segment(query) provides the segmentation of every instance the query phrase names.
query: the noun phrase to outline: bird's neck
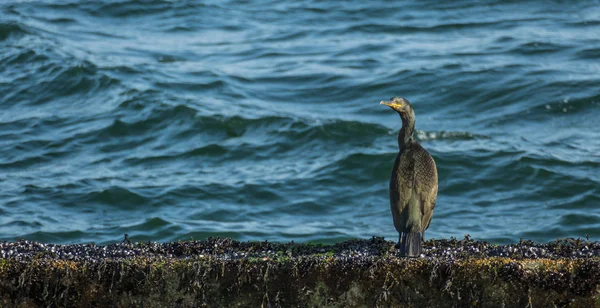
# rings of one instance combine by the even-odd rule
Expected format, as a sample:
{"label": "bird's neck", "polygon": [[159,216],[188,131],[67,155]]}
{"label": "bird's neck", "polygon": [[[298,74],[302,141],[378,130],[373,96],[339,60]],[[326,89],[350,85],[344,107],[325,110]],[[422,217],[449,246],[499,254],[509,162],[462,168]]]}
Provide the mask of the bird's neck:
{"label": "bird's neck", "polygon": [[415,121],[414,117],[405,117],[401,115],[402,123],[402,127],[399,132],[398,137],[398,144],[400,149],[403,149],[408,146],[408,144],[412,141],[413,137],[414,129],[415,125]]}

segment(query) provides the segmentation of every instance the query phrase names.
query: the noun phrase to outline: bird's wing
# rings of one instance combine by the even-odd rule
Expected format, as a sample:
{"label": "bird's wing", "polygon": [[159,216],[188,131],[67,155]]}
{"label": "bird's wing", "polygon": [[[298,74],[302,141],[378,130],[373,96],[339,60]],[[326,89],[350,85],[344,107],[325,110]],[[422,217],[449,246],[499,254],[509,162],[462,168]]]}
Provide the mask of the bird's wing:
{"label": "bird's wing", "polygon": [[424,231],[428,227],[432,217],[436,202],[438,186],[438,181],[437,170],[435,162],[429,153],[419,145],[417,145],[414,150],[415,164],[415,191],[421,202],[421,211],[423,215],[422,225]]}
{"label": "bird's wing", "polygon": [[414,184],[414,178],[415,174],[414,161],[411,149],[405,149],[406,152],[402,153],[397,171],[399,172],[398,181],[398,189],[401,207],[400,211],[402,212],[408,204],[410,199],[413,192]]}

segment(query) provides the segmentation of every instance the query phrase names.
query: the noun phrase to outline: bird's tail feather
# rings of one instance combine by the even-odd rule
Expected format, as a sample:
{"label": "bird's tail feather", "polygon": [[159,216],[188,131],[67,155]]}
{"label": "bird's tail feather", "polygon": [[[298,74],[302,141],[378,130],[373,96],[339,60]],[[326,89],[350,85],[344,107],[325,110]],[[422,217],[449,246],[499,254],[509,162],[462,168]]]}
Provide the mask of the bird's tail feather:
{"label": "bird's tail feather", "polygon": [[399,248],[400,254],[404,256],[413,257],[417,257],[421,254],[422,248],[422,237],[421,232],[403,232],[400,239]]}

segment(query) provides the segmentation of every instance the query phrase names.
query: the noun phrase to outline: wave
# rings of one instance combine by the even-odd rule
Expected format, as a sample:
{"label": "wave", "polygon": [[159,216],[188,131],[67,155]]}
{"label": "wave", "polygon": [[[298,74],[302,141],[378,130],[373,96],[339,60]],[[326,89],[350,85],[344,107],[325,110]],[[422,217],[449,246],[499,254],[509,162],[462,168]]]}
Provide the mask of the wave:
{"label": "wave", "polygon": [[[31,89],[43,97],[39,101],[47,99],[48,97],[67,96],[78,94],[83,94],[94,93],[99,89],[106,89],[121,83],[118,79],[111,78],[104,74],[99,73],[96,66],[89,62],[83,62],[74,66],[64,67],[57,66],[45,68],[47,71],[52,72],[54,76],[48,76],[47,81],[42,81],[39,88]],[[44,97],[43,93],[47,93]]]}
{"label": "wave", "polygon": [[580,50],[575,53],[575,55],[577,59],[586,60],[596,59],[600,58],[600,48],[585,48],[581,50]]}
{"label": "wave", "polygon": [[138,209],[141,210],[151,204],[151,199],[126,188],[118,186],[114,186],[98,192],[90,193],[82,200],[89,204],[103,204],[109,206],[113,206],[126,211],[127,209],[134,210]]}
{"label": "wave", "polygon": [[23,25],[15,22],[0,22],[0,42],[12,39],[20,38],[30,34],[30,30]]}
{"label": "wave", "polygon": [[24,50],[26,51],[21,51],[17,53],[10,54],[7,56],[0,59],[0,64],[2,65],[9,66],[13,65],[18,66],[28,63],[27,64],[44,62],[50,59],[47,55],[41,54],[33,50]]}
{"label": "wave", "polygon": [[170,1],[156,0],[146,1],[130,0],[128,1],[123,1],[108,3],[97,2],[82,6],[86,11],[95,16],[113,17],[116,18],[142,16],[163,14],[168,10],[175,8],[177,4]]}
{"label": "wave", "polygon": [[153,164],[164,162],[168,162],[179,161],[183,159],[188,159],[196,157],[200,157],[204,158],[211,157],[219,157],[224,158],[230,150],[225,148],[220,145],[216,144],[211,144],[199,147],[180,153],[168,155],[147,156],[141,157],[131,157],[124,159],[124,163],[131,166]]}
{"label": "wave", "polygon": [[529,56],[532,55],[549,53],[560,52],[564,51],[570,46],[566,45],[555,44],[548,42],[542,42],[532,41],[534,42],[529,42],[521,44],[509,50],[511,52],[517,53]]}
{"label": "wave", "polygon": [[[92,97],[98,93],[119,87],[121,83],[119,79],[113,78],[102,72],[92,63],[85,61],[66,65],[55,60],[53,55],[41,54],[36,50],[27,49],[0,59],[0,64],[6,65],[5,69],[13,73],[11,83],[15,85],[4,99],[13,105],[24,104],[30,106],[46,105],[51,101],[57,108],[61,108],[60,100],[69,97],[80,101],[84,97]],[[38,81],[33,84],[22,83],[26,78],[34,78]],[[25,65],[33,69],[22,70]]]}

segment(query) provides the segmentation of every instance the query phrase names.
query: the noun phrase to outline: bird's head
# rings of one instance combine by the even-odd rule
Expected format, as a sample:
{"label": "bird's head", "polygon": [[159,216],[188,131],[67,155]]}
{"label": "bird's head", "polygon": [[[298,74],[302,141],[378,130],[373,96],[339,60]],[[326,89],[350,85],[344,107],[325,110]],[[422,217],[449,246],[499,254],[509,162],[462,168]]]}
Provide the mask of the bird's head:
{"label": "bird's head", "polygon": [[408,118],[414,118],[414,112],[411,105],[407,99],[399,97],[393,97],[388,101],[381,101],[380,104],[388,106],[400,114],[403,119]]}

